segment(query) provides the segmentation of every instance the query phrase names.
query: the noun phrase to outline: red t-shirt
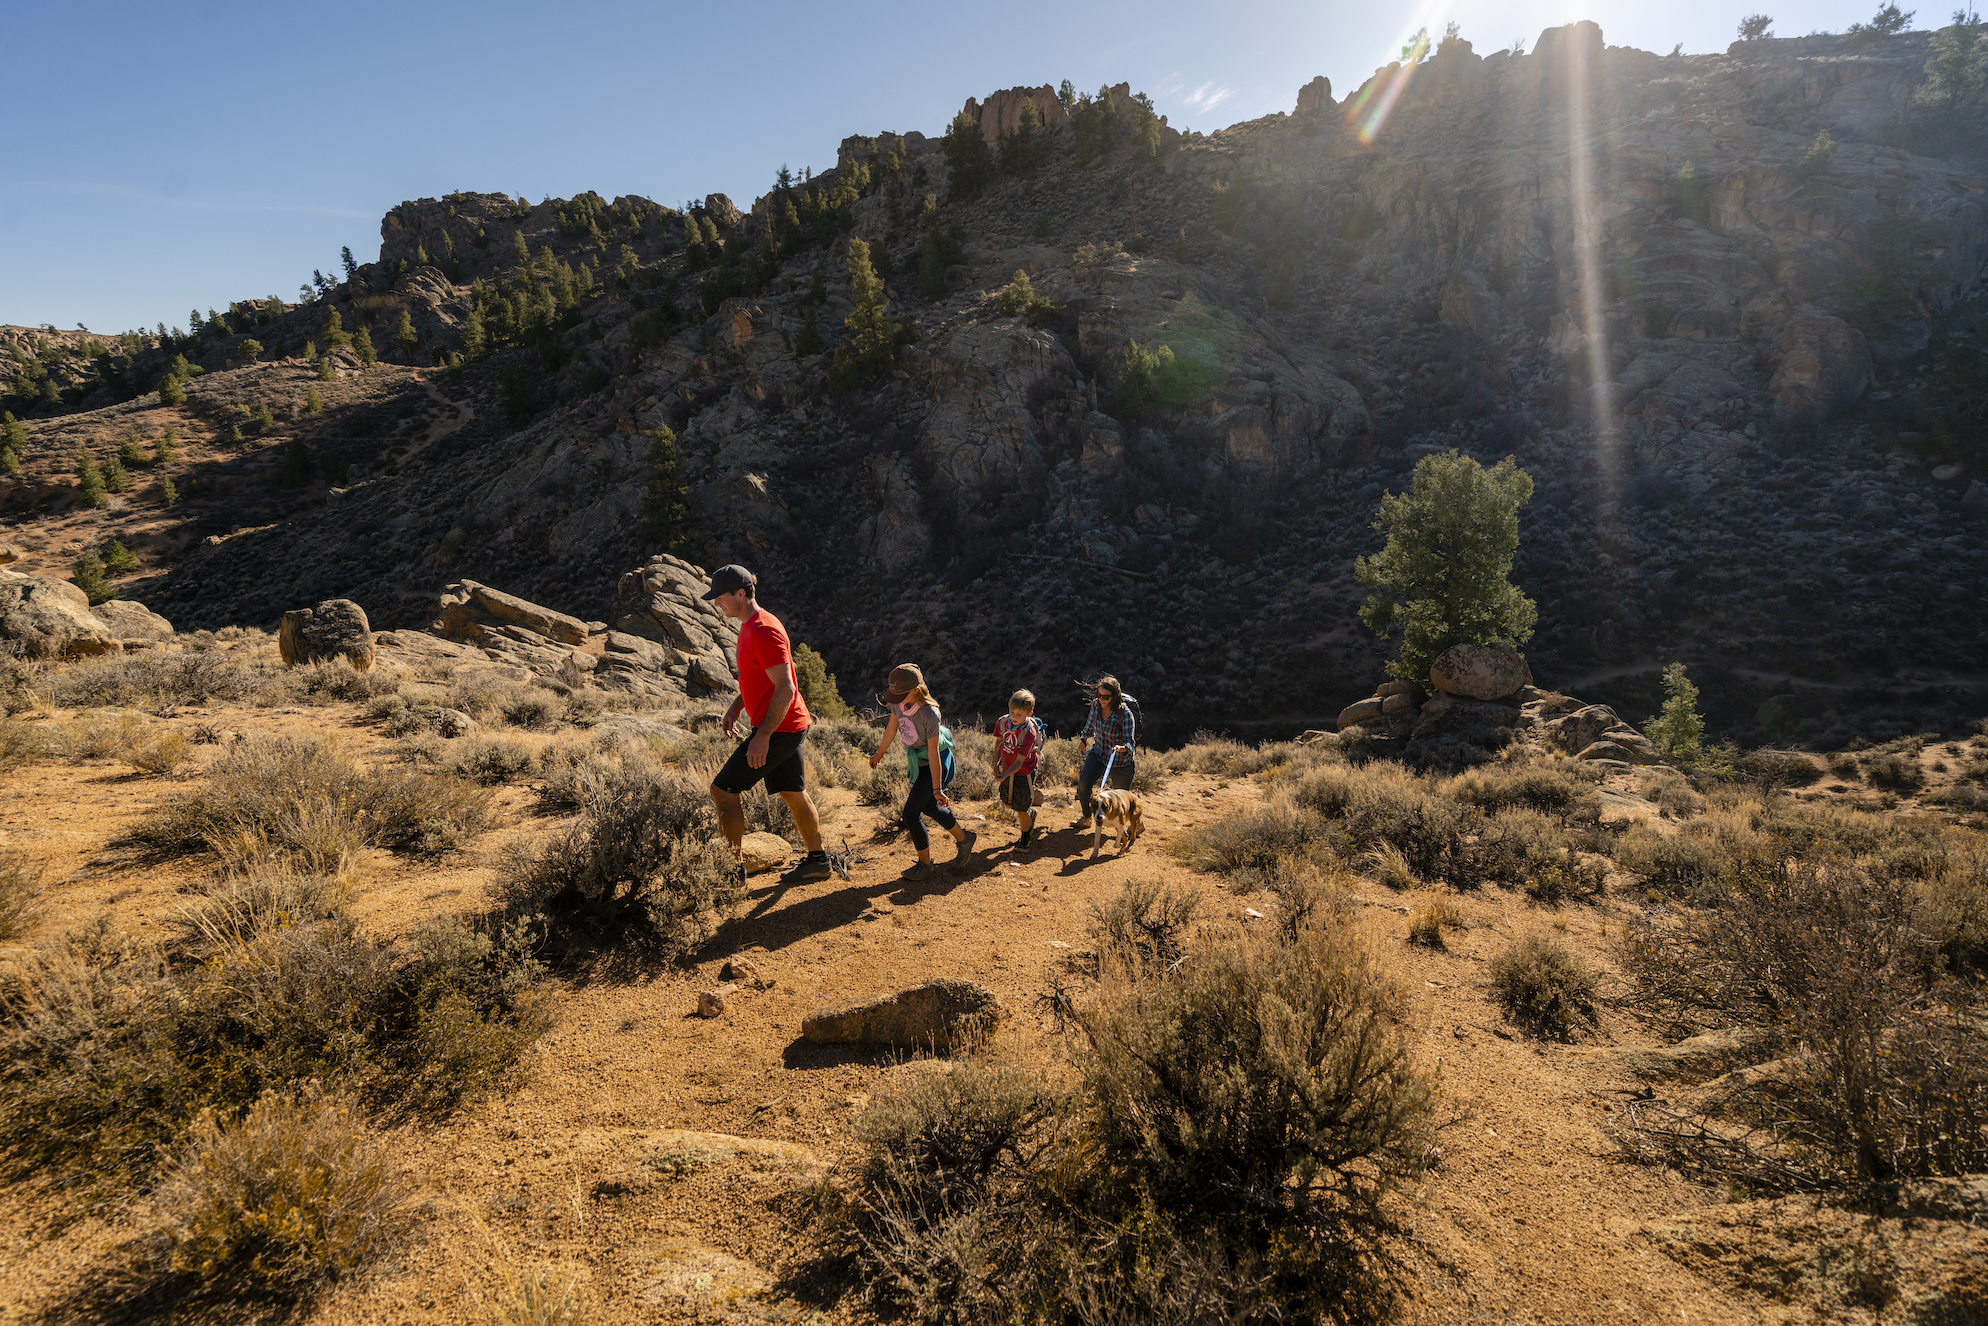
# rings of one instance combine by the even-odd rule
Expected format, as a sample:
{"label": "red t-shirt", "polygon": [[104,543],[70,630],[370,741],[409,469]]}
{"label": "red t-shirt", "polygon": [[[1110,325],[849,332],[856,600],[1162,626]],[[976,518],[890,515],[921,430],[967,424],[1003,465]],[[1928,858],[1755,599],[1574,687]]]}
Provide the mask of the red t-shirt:
{"label": "red t-shirt", "polygon": [[775,691],[775,683],[766,675],[769,668],[784,667],[793,690],[793,699],[785,716],[775,730],[781,733],[803,731],[811,725],[811,717],[799,690],[788,636],[781,621],[761,607],[740,626],[736,648],[740,692],[747,717],[756,729],[763,721]]}

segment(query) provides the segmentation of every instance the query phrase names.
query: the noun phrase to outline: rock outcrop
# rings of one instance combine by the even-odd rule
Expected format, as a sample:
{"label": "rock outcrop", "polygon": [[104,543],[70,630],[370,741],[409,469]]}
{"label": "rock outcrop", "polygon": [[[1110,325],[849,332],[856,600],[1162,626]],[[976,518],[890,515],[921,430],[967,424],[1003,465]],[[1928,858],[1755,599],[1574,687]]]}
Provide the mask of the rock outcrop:
{"label": "rock outcrop", "polygon": [[1430,683],[1438,692],[1462,698],[1489,701],[1501,700],[1532,684],[1531,673],[1522,655],[1507,645],[1460,644],[1447,649],[1430,664]]}
{"label": "rock outcrop", "polygon": [[175,632],[168,620],[135,601],[114,599],[96,605],[90,610],[127,649],[147,647],[168,642],[174,638]]}
{"label": "rock outcrop", "polygon": [[349,599],[325,600],[310,608],[292,610],[283,614],[278,635],[279,653],[285,665],[292,667],[343,660],[358,672],[372,669],[376,643],[363,607]]}
{"label": "rock outcrop", "polygon": [[806,1039],[817,1044],[852,1043],[893,1046],[942,1052],[981,1044],[994,1034],[1002,1013],[994,993],[973,982],[941,978],[876,1000],[816,1010],[805,1018],[802,1030]]}
{"label": "rock outcrop", "polygon": [[93,614],[86,594],[70,582],[0,569],[0,637],[28,658],[93,655],[122,652],[122,646],[110,626]]}

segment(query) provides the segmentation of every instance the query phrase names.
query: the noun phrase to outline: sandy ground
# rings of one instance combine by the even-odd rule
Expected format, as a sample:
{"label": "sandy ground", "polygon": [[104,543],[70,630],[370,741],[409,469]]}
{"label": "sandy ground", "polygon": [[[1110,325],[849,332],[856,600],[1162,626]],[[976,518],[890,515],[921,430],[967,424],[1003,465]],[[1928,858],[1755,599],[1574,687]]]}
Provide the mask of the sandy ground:
{"label": "sandy ground", "polygon": [[[747,906],[682,970],[628,977],[565,974],[557,984],[557,1024],[533,1052],[529,1081],[432,1129],[406,1129],[394,1145],[423,1192],[417,1236],[401,1254],[324,1298],[305,1315],[317,1323],[483,1322],[516,1297],[518,1276],[572,1284],[589,1322],[760,1321],[868,1319],[859,1305],[796,1301],[780,1278],[805,1261],[807,1191],[853,1147],[851,1121],[873,1094],[925,1066],[861,1049],[810,1045],[799,1034],[808,1011],[950,975],[991,987],[1007,1011],[996,1047],[1016,1062],[1049,1062],[1057,1043],[1036,1002],[1047,967],[1084,939],[1086,912],[1133,879],[1158,879],[1201,892],[1205,916],[1239,918],[1263,899],[1231,896],[1163,851],[1173,836],[1258,798],[1257,784],[1183,773],[1148,800],[1147,835],[1130,854],[1093,859],[1067,804],[1044,807],[1045,839],[1023,852],[988,802],[964,808],[981,837],[975,858],[920,884],[904,880],[910,846],[868,842],[875,817],[841,788],[822,794],[830,839],[862,844],[852,880],[789,888],[757,875]],[[1737,1213],[1762,1211],[1615,1157],[1598,1120],[1641,1087],[1620,1052],[1657,1043],[1641,1028],[1608,1012],[1571,1045],[1528,1040],[1508,1026],[1489,995],[1485,960],[1516,935],[1550,926],[1602,968],[1630,900],[1549,910],[1498,889],[1452,897],[1467,923],[1440,952],[1406,942],[1413,898],[1374,885],[1363,896],[1359,922],[1382,961],[1412,993],[1412,1037],[1425,1063],[1440,1070],[1446,1105],[1469,1117],[1449,1130],[1411,1218],[1409,1322],[1739,1322],[1899,1319],[1901,1298],[1861,1309],[1783,1286],[1819,1254],[1774,1234],[1731,1230]],[[130,825],[199,766],[171,778],[139,777],[112,761],[38,765],[13,773],[0,815],[0,844],[46,857],[53,909],[32,942],[111,908],[119,925],[145,930],[206,871],[202,861],[149,862],[118,841]],[[367,927],[398,934],[426,917],[479,907],[491,849],[508,834],[550,832],[564,822],[537,814],[527,788],[504,789],[507,824],[460,852],[434,860],[370,853],[353,909]],[[0,1194],[0,1323],[40,1320],[129,1230],[129,1222],[92,1219],[55,1229],[31,1183]],[[355,706],[259,712],[218,707],[165,720],[248,731],[333,729],[360,754],[383,755],[386,742],[360,724]],[[770,989],[738,991],[721,1019],[693,1017],[695,997],[731,958],[746,958]],[[754,1139],[681,1174],[640,1162],[684,1148],[683,1129]],[[1757,1272],[1775,1258],[1796,1263],[1781,1280]]]}

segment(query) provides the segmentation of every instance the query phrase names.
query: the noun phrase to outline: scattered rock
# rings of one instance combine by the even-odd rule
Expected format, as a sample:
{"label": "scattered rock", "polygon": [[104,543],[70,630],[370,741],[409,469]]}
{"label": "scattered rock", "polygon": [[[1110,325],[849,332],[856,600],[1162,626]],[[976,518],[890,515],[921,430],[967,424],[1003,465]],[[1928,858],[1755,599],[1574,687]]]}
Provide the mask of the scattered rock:
{"label": "scattered rock", "polygon": [[870,1002],[819,1009],[806,1017],[801,1031],[808,1041],[820,1044],[851,1043],[886,1045],[942,1051],[981,1043],[993,1036],[1001,1016],[998,1001],[991,991],[973,982],[941,978]]}
{"label": "scattered rock", "polygon": [[1342,731],[1381,716],[1385,702],[1376,696],[1356,702],[1342,710],[1338,717],[1337,723],[1338,729]]}
{"label": "scattered rock", "polygon": [[551,642],[567,645],[583,644],[589,637],[584,621],[470,580],[462,580],[444,587],[438,598],[438,616],[430,629],[445,639],[476,641],[494,633],[498,624],[511,624]]}
{"label": "scattered rock", "polygon": [[375,655],[375,643],[366,614],[358,604],[348,599],[333,599],[320,602],[312,608],[290,610],[283,615],[277,644],[283,661],[289,668],[344,659],[357,671],[371,670]]}
{"label": "scattered rock", "polygon": [[1446,649],[1431,665],[1430,682],[1439,691],[1463,698],[1490,701],[1513,695],[1532,681],[1526,661],[1516,650],[1504,645],[1463,644]]}
{"label": "scattered rock", "polygon": [[11,643],[27,658],[49,658],[67,655],[96,655],[122,652],[122,646],[109,627],[91,612],[87,595],[71,582],[0,570],[0,639]]}
{"label": "scattered rock", "polygon": [[745,834],[741,847],[741,856],[750,875],[782,867],[790,860],[793,848],[786,840],[775,834],[761,831]]}
{"label": "scattered rock", "polygon": [[1403,694],[1413,696],[1421,690],[1420,686],[1415,682],[1397,679],[1381,683],[1374,691],[1375,696],[1385,698]]}
{"label": "scattered rock", "polygon": [[1576,754],[1576,758],[1583,761],[1614,761],[1634,766],[1662,765],[1662,758],[1646,739],[1632,739],[1630,734],[1610,734],[1609,738],[1593,743]]}
{"label": "scattered rock", "polygon": [[726,1010],[725,994],[718,989],[699,991],[696,1000],[696,1015],[703,1018],[716,1018],[722,1016]]}
{"label": "scattered rock", "polygon": [[472,717],[463,711],[445,708],[435,711],[434,720],[438,732],[445,738],[454,739],[474,730],[478,725]]}
{"label": "scattered rock", "polygon": [[174,638],[174,629],[168,620],[152,612],[137,601],[113,599],[94,606],[91,611],[128,649],[134,641],[149,644],[163,643]]}

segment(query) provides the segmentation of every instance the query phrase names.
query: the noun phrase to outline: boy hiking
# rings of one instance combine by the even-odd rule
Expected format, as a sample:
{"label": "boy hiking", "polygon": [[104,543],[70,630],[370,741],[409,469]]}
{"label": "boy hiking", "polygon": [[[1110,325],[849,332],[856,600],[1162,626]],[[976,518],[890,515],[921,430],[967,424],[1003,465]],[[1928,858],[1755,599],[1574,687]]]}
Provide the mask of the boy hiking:
{"label": "boy hiking", "polygon": [[994,777],[1000,785],[1002,799],[1016,814],[1019,831],[1018,846],[1025,849],[1031,845],[1034,829],[1034,801],[1035,775],[1043,745],[1043,728],[1033,716],[1035,696],[1023,688],[1011,696],[1008,713],[997,720],[994,728],[997,744]]}
{"label": "boy hiking", "polygon": [[923,879],[935,873],[924,817],[929,816],[950,834],[957,844],[955,863],[961,861],[972,851],[976,834],[961,828],[951,810],[945,787],[952,770],[950,733],[942,726],[940,711],[916,665],[897,666],[890,675],[888,695],[882,697],[889,710],[882,740],[870,759],[870,766],[876,769],[895,741],[903,750],[912,787],[902,810],[902,823],[917,851],[917,862],[908,873],[909,878]]}

